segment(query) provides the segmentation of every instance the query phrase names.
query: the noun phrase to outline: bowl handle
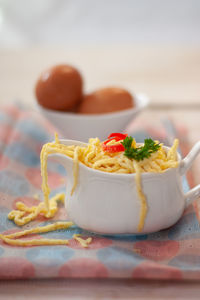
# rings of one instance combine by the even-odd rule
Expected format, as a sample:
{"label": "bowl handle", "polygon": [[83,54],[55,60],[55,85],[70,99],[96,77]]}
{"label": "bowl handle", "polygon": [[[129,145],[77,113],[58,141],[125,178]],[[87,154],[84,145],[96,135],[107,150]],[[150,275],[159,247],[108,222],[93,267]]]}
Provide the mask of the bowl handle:
{"label": "bowl handle", "polygon": [[[180,166],[180,175],[184,175],[188,170],[191,166],[194,160],[198,155],[200,152],[200,141],[198,142],[197,142],[186,157],[181,161]],[[196,199],[200,196],[200,184],[189,190],[185,195],[185,206],[187,207]]]}

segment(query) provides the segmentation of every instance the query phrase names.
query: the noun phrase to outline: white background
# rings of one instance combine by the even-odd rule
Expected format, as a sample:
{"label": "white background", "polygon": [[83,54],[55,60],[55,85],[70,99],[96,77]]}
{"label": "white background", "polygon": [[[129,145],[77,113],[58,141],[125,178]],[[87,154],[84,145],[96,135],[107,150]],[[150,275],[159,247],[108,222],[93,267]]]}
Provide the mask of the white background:
{"label": "white background", "polygon": [[38,45],[54,45],[91,44],[114,43],[118,42],[127,43],[135,43],[184,44],[191,45],[200,43],[200,0],[95,0],[0,0],[0,47],[9,47]]}

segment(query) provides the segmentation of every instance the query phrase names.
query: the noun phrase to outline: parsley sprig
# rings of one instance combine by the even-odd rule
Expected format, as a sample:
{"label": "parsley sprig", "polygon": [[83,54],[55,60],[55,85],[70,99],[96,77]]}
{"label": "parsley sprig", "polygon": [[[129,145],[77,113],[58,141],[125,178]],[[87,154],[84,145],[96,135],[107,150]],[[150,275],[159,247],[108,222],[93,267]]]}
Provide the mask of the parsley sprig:
{"label": "parsley sprig", "polygon": [[144,140],[144,146],[139,147],[135,148],[132,147],[133,138],[130,136],[131,137],[127,137],[121,142],[125,149],[124,154],[126,156],[131,159],[135,159],[137,161],[144,160],[142,159],[150,157],[152,153],[156,152],[160,148],[160,144],[157,143],[150,138]]}

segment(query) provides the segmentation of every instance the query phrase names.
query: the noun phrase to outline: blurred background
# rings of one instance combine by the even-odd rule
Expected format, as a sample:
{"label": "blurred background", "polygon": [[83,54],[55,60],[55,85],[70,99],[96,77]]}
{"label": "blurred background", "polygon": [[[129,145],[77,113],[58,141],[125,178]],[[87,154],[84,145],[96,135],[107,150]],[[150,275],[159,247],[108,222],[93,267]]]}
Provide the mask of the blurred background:
{"label": "blurred background", "polygon": [[57,63],[65,62],[76,65],[82,72],[85,78],[85,89],[90,90],[104,85],[117,84],[125,86],[136,92],[145,92],[152,98],[152,105],[165,105],[179,103],[186,106],[193,104],[197,105],[200,101],[200,86],[199,82],[200,72],[200,0],[170,0],[166,1],[156,0],[83,0],[0,0],[0,102],[6,102],[15,99],[20,99],[29,103],[33,103],[34,99],[33,89],[36,78],[43,69]]}
{"label": "blurred background", "polygon": [[166,1],[156,0],[83,0],[21,0],[0,0],[0,46],[5,47],[28,46],[37,44],[44,45],[61,45],[82,44],[143,43],[153,43],[200,44],[200,0],[170,0]]}

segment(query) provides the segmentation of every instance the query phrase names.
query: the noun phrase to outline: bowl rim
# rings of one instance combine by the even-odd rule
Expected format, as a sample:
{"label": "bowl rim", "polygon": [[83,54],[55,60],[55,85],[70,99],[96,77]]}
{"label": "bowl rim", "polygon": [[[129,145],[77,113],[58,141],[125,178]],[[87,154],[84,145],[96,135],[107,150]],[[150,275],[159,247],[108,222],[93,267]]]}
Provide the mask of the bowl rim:
{"label": "bowl rim", "polygon": [[45,113],[47,113],[53,115],[62,117],[66,117],[76,119],[91,119],[89,120],[96,119],[100,119],[117,118],[121,116],[128,116],[132,114],[137,113],[143,109],[148,106],[150,101],[147,95],[142,93],[135,93],[137,94],[132,94],[136,104],[135,107],[128,109],[109,113],[99,114],[80,114],[71,112],[59,111],[49,109],[42,106],[37,102],[37,107]]}

